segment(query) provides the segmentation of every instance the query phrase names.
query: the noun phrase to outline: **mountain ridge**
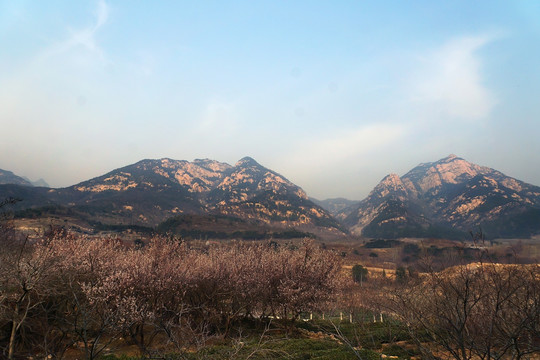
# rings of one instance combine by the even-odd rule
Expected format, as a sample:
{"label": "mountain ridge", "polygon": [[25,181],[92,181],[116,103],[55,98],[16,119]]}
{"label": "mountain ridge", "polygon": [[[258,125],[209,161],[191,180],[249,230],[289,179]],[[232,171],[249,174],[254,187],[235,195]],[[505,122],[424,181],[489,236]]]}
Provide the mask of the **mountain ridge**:
{"label": "mountain ridge", "polygon": [[[540,233],[540,188],[508,176],[497,170],[471,163],[460,157],[452,154],[437,161],[418,164],[402,176],[392,173],[384,177],[362,201],[354,201],[341,198],[321,200],[310,199],[302,189],[280,174],[261,165],[251,157],[243,157],[233,165],[209,159],[179,160],[168,158],[142,160],[68,187],[58,188],[32,187],[23,177],[20,184],[0,185],[0,196],[24,199],[13,208],[41,213],[41,209],[63,208],[59,213],[77,214],[94,223],[146,226],[155,227],[167,219],[184,217],[190,215],[207,223],[219,218],[222,225],[236,219],[248,222],[245,231],[251,231],[259,226],[268,228],[271,233],[283,233],[267,227],[298,228],[302,231],[325,231],[344,234],[348,232],[366,237],[441,237],[448,236],[463,239],[468,232],[481,226],[490,236],[525,237]],[[8,176],[15,174],[5,171]]]}
{"label": "mountain ridge", "polygon": [[[261,165],[252,158],[244,157],[233,166],[210,159],[196,159],[192,161],[167,159],[147,159],[113,170],[102,175],[65,188],[41,190],[39,194],[48,207],[52,204],[68,207],[94,221],[110,224],[128,224],[146,226],[156,226],[169,218],[188,214],[199,215],[220,215],[240,218],[260,225],[285,228],[293,227],[305,231],[339,233],[343,235],[344,228],[325,210],[309,200],[305,192],[299,187],[281,175]],[[30,202],[32,208],[40,207],[34,203]]]}

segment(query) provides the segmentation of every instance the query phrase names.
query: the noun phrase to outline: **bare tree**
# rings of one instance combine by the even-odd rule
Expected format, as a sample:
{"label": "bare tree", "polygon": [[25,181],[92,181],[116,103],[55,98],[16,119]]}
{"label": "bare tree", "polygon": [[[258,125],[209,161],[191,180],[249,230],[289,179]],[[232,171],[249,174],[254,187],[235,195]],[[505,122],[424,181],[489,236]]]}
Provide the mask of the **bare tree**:
{"label": "bare tree", "polygon": [[525,355],[540,352],[540,340],[538,336],[540,273],[539,265],[504,265],[489,263],[477,263],[466,265],[460,265],[441,271],[429,271],[424,279],[419,279],[416,283],[400,286],[393,291],[391,307],[408,326],[412,336],[426,358],[436,358],[442,353],[449,354],[452,358],[463,360],[477,357],[482,359],[521,358]]}

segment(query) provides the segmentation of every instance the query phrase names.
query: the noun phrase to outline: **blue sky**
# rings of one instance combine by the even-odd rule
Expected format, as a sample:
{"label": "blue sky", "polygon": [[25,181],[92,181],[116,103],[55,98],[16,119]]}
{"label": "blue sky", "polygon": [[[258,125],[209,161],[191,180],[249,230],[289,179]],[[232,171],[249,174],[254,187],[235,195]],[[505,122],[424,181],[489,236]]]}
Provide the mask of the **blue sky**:
{"label": "blue sky", "polygon": [[540,186],[540,2],[531,1],[233,1],[0,1],[0,122],[4,130],[0,147],[0,168],[36,179],[43,176],[52,186],[68,186],[145,158],[195,159],[208,158],[233,164],[246,155],[289,178],[316,198],[339,197],[362,199],[388,172],[403,174],[419,163],[437,160],[452,153],[479,164],[489,166],[520,179]]}

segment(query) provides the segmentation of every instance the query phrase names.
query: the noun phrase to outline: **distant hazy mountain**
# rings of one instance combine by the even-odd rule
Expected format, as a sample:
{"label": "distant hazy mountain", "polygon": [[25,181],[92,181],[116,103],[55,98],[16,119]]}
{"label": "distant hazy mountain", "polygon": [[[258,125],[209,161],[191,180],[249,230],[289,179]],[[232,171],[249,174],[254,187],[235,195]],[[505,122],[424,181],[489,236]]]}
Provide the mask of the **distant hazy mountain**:
{"label": "distant hazy mountain", "polygon": [[39,187],[50,187],[50,185],[42,178],[39,179],[35,181],[30,180],[28,177],[24,176],[23,177],[24,179],[29,182],[34,186]]}
{"label": "distant hazy mountain", "polygon": [[332,198],[323,200],[319,200],[314,198],[311,198],[312,201],[327,210],[335,217],[340,217],[344,218],[352,212],[360,202],[355,200],[350,200],[343,198]]}
{"label": "distant hazy mountain", "polygon": [[36,181],[32,181],[24,176],[16,176],[13,172],[5,170],[0,169],[0,184],[13,184],[27,186],[46,187],[50,187],[45,180],[41,178]]}
{"label": "distant hazy mountain", "polygon": [[343,216],[343,222],[355,233],[371,237],[432,236],[462,237],[466,231],[477,230],[480,225],[489,237],[526,237],[540,232],[540,187],[528,184],[507,176],[496,170],[470,163],[452,154],[436,162],[421,164],[414,168],[402,177],[392,174],[386,176],[360,204],[350,213]]}
{"label": "distant hazy mountain", "polygon": [[5,170],[0,169],[0,184],[14,184],[26,186],[32,186],[32,183],[24,178],[16,175],[13,172]]}
{"label": "distant hazy mountain", "polygon": [[[208,159],[198,159],[192,162],[168,159],[152,160],[144,160],[110,172],[104,175],[67,188],[42,190],[36,187],[35,197],[50,202],[66,207],[97,222],[111,224],[130,224],[154,226],[171,217],[182,217],[186,215],[216,215],[220,221],[233,218],[261,225],[269,225],[313,232],[326,231],[342,234],[341,225],[325,210],[308,199],[303,190],[279,174],[262,166],[247,156],[233,166]],[[208,218],[190,217],[191,221],[198,218],[208,222]],[[27,203],[36,208],[35,201],[31,200]],[[24,201],[17,206],[22,208]]]}

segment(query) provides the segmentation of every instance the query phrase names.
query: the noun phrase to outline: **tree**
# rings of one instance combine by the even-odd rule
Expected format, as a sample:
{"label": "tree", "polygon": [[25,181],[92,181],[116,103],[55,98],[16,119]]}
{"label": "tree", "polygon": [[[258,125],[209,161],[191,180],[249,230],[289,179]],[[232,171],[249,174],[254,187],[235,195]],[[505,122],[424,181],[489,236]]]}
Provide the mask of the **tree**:
{"label": "tree", "polygon": [[87,359],[96,359],[115,338],[115,330],[119,330],[121,322],[117,308],[110,300],[110,294],[103,292],[99,293],[103,283],[108,281],[118,265],[118,255],[122,252],[121,244],[117,241],[110,239],[95,239],[91,240],[84,237],[75,236],[61,231],[53,233],[47,246],[58,260],[58,268],[57,272],[58,280],[62,285],[61,295],[64,303],[64,310],[56,319],[59,327],[68,332],[71,338],[83,343],[84,349],[84,354]]}
{"label": "tree", "polygon": [[395,274],[396,278],[396,282],[402,284],[406,282],[408,277],[407,278],[407,273],[405,268],[402,266],[400,266],[396,268]]}
{"label": "tree", "polygon": [[366,281],[368,277],[369,272],[368,271],[365,267],[359,264],[357,264],[352,267],[352,273],[353,281],[362,285],[363,281]]}
{"label": "tree", "polygon": [[[7,358],[13,358],[18,347],[36,355],[62,355],[62,350],[74,343],[80,343],[86,359],[95,359],[102,355],[111,344],[126,336],[138,346],[142,356],[152,355],[153,341],[159,335],[175,345],[180,353],[186,349],[205,342],[209,336],[226,336],[235,321],[251,318],[265,319],[267,315],[278,315],[287,320],[296,320],[301,312],[319,310],[335,297],[341,285],[341,261],[333,252],[323,250],[309,240],[296,247],[273,247],[258,243],[240,243],[212,245],[191,249],[187,244],[159,237],[152,239],[143,247],[129,246],[116,239],[102,238],[89,239],[63,231],[53,232],[49,236],[34,243],[9,231],[0,237],[6,250],[0,253],[0,330],[9,329],[0,338]],[[34,349],[39,346],[45,352],[39,353]],[[14,243],[8,247],[7,238]]]}

